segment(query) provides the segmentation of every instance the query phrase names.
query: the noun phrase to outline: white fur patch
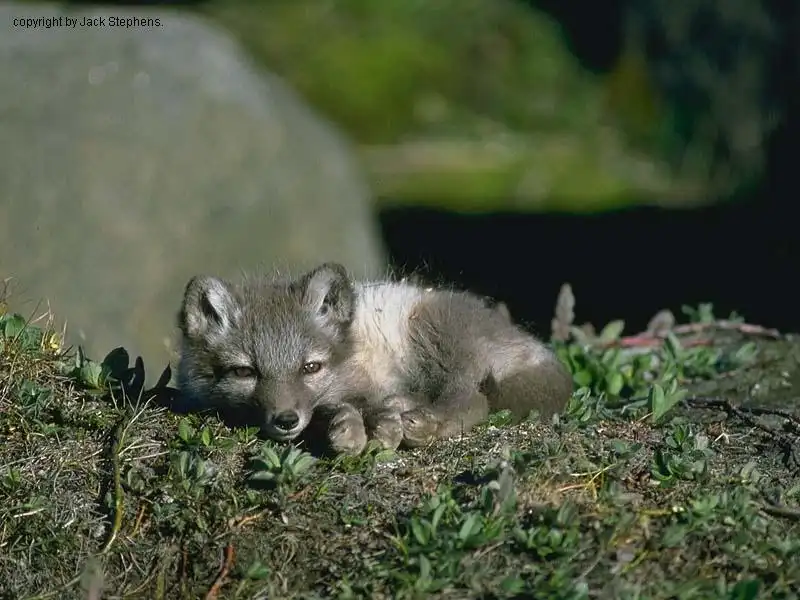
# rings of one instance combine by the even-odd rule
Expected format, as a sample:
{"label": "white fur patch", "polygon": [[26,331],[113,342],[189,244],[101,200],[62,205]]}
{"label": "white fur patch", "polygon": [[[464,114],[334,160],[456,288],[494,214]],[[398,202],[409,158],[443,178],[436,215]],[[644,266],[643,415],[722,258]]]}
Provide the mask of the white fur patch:
{"label": "white fur patch", "polygon": [[206,288],[205,292],[207,301],[219,316],[221,320],[219,327],[219,333],[223,333],[229,330],[235,320],[238,318],[239,310],[237,303],[227,287],[223,282],[215,278],[209,278],[206,284]]}
{"label": "white fur patch", "polygon": [[359,366],[363,368],[370,377],[376,389],[387,394],[392,393],[394,387],[403,376],[403,369],[410,352],[409,335],[409,318],[426,292],[418,287],[403,283],[385,282],[387,283],[360,283],[355,286],[357,299],[353,329],[356,345],[356,354],[354,358]]}
{"label": "white fur patch", "polygon": [[208,302],[220,318],[220,324],[209,327],[210,323],[198,308],[198,314],[191,314],[187,315],[189,327],[199,331],[204,331],[206,336],[215,337],[225,334],[239,317],[240,308],[225,283],[215,277],[207,277],[203,283],[203,292]]}

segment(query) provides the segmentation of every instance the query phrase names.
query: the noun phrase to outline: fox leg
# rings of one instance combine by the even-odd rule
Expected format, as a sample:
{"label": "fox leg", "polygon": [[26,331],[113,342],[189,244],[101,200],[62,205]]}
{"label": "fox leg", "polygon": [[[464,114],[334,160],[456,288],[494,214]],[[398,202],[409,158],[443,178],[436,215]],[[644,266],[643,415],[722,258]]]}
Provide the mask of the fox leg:
{"label": "fox leg", "polygon": [[365,423],[367,427],[368,439],[377,441],[384,449],[394,450],[398,448],[403,439],[403,425],[401,415],[398,411],[391,409],[382,409],[371,413],[365,416]]}
{"label": "fox leg", "polygon": [[436,439],[452,437],[467,432],[474,426],[488,417],[489,407],[487,396],[478,389],[467,390],[455,389],[439,395],[435,402],[420,405],[401,414],[403,433],[403,445],[411,448],[426,445]]}
{"label": "fox leg", "polygon": [[367,443],[367,438],[364,419],[356,408],[348,403],[343,403],[333,412],[328,429],[328,440],[332,451],[336,453],[357,454],[363,450]]}
{"label": "fox leg", "polygon": [[365,422],[369,439],[377,441],[384,448],[394,450],[399,447],[403,440],[404,434],[401,414],[417,406],[417,401],[409,396],[402,394],[394,394],[379,401],[365,411]]}

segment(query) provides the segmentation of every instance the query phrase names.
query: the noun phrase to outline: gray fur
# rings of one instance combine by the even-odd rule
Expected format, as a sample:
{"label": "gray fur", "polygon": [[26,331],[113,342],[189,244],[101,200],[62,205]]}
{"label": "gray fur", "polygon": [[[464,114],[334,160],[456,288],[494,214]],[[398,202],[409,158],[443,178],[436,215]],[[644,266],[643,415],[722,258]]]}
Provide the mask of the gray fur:
{"label": "gray fur", "polygon": [[[211,277],[194,277],[187,286],[178,322],[183,335],[181,360],[178,373],[180,389],[194,404],[239,414],[243,421],[259,425],[267,436],[281,440],[295,439],[307,426],[315,413],[327,415],[328,442],[335,451],[359,452],[371,437],[394,449],[402,442],[412,447],[468,430],[495,410],[508,409],[521,418],[533,408],[548,416],[563,409],[574,387],[567,371],[544,344],[514,324],[504,304],[494,305],[471,293],[429,288],[406,282],[352,282],[341,265],[329,262],[294,280],[245,279],[236,285]],[[320,363],[320,369],[303,370],[311,363]]]}

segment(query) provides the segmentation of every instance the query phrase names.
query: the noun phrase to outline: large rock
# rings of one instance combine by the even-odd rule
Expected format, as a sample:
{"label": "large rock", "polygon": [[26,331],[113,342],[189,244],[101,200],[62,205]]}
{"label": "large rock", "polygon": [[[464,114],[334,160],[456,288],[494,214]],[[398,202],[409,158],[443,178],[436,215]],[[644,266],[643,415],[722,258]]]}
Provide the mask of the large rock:
{"label": "large rock", "polygon": [[[56,315],[68,319],[68,332],[95,357],[120,344],[143,356],[153,370],[167,359],[182,291],[190,275],[203,272],[235,277],[241,270],[284,268],[296,271],[323,260],[340,260],[361,276],[384,269],[384,256],[365,181],[347,142],[275,76],[258,72],[228,35],[195,17],[166,12],[125,9],[75,10],[52,6],[0,3],[0,82],[0,277],[15,277],[13,306],[33,310],[38,300],[47,299]],[[60,17],[82,20],[87,15],[106,19],[101,27],[19,27],[14,18]],[[109,18],[134,16],[158,19],[157,27],[113,27]]]}

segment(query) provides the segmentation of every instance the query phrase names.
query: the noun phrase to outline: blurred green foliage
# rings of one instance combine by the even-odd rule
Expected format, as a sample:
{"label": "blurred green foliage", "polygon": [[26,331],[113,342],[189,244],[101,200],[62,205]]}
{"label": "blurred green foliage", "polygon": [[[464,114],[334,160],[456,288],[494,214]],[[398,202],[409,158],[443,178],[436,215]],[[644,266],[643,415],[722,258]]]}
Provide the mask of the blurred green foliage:
{"label": "blurred green foliage", "polygon": [[[431,204],[460,211],[553,209],[588,210],[624,205],[634,198],[697,198],[696,186],[686,185],[675,195],[670,172],[646,145],[631,146],[614,114],[616,106],[604,79],[582,68],[568,48],[559,24],[547,15],[512,0],[444,0],[435,3],[412,0],[335,0],[307,2],[292,0],[211,0],[199,10],[234,33],[258,62],[286,79],[317,109],[341,126],[357,142],[378,199],[385,203]],[[656,109],[643,113],[651,125],[659,123],[658,104],[650,102]],[[630,76],[617,88],[629,94]],[[639,131],[649,125],[637,120]]]}
{"label": "blurred green foliage", "polygon": [[448,0],[425,2],[418,0],[332,0],[324,2],[298,2],[294,0],[212,0],[203,10],[234,31],[258,60],[291,81],[302,94],[348,130],[358,141],[368,143],[395,143],[412,133],[479,134],[492,127],[541,132],[590,127],[597,121],[598,98],[594,84],[565,47],[556,22],[518,3],[504,0]]}

